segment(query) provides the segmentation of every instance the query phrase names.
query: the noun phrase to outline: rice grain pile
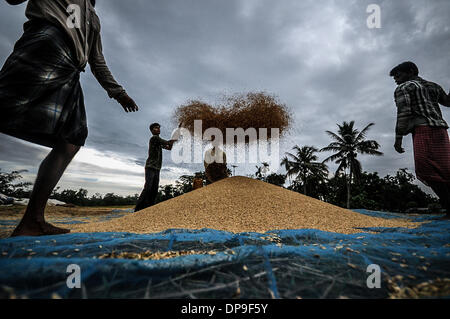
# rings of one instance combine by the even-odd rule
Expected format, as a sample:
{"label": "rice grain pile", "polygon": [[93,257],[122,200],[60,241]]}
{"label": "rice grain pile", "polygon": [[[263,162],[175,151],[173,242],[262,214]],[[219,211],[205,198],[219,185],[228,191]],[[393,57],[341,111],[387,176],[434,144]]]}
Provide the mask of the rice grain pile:
{"label": "rice grain pile", "polygon": [[164,231],[171,228],[182,229],[197,229],[208,228],[233,232],[264,232],[269,230],[286,229],[314,229],[347,234],[361,232],[358,228],[369,227],[402,227],[413,228],[418,227],[420,223],[414,223],[401,219],[386,219],[367,216],[320,201],[286,189],[257,180],[245,177],[236,176],[224,179],[207,186],[124,217],[104,222],[76,225],[71,229],[75,232],[115,232],[148,233]]}
{"label": "rice grain pile", "polygon": [[[286,105],[281,103],[273,96],[263,92],[256,93],[238,94],[229,97],[225,97],[225,102],[221,105],[215,107],[201,101],[195,100],[191,100],[187,104],[179,106],[175,111],[174,117],[176,122],[194,134],[194,120],[202,120],[202,135],[209,128],[218,128],[226,137],[226,128],[242,128],[246,130],[250,128],[255,128],[257,132],[257,137],[259,140],[259,128],[267,128],[267,138],[271,138],[271,128],[278,128],[281,137],[289,128],[292,121],[292,117]],[[244,142],[248,143],[248,139]]]}

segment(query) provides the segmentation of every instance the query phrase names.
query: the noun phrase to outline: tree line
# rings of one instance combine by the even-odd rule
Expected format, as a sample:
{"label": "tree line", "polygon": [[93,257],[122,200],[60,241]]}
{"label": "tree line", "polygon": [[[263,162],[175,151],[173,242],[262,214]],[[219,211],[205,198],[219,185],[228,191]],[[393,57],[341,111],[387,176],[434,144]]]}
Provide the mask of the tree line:
{"label": "tree line", "polygon": [[[384,154],[378,150],[380,146],[377,141],[366,139],[367,133],[374,123],[370,123],[360,131],[354,125],[355,121],[339,123],[337,132],[326,131],[333,141],[327,146],[319,149],[314,146],[294,146],[291,152],[287,152],[281,163],[285,168],[286,174],[271,174],[263,179],[268,182],[279,185],[284,185],[283,177],[290,179],[288,189],[304,194],[341,207],[352,208],[362,208],[374,210],[381,210],[395,212],[404,212],[410,209],[419,208],[428,208],[432,210],[441,209],[437,199],[427,194],[414,184],[415,177],[405,168],[399,169],[394,176],[388,175],[382,178],[376,173],[370,173],[363,171],[361,163],[358,159],[358,154],[365,155],[380,156]],[[338,166],[331,178],[326,163],[333,162]],[[333,153],[321,162],[317,160],[319,152],[331,152]],[[257,167],[256,178],[261,179],[261,167]],[[268,166],[267,162],[262,164]]]}
{"label": "tree line", "polygon": [[[261,180],[341,207],[402,212],[418,207],[434,209],[440,209],[437,199],[424,192],[414,183],[415,177],[405,168],[399,169],[394,176],[388,175],[381,178],[376,172],[370,173],[363,171],[362,166],[358,159],[358,154],[365,155],[380,156],[384,155],[378,150],[380,146],[375,140],[366,140],[367,132],[375,123],[370,123],[360,131],[354,127],[354,120],[338,125],[338,132],[326,131],[333,141],[327,146],[320,149],[314,146],[294,146],[291,152],[287,152],[280,162],[285,169],[287,174],[266,174],[269,165],[263,162],[261,166],[256,166],[255,174],[247,176]],[[139,194],[124,197],[110,192],[104,196],[98,193],[88,198],[88,191],[82,188],[77,191],[73,190],[61,190],[56,187],[50,198],[81,206],[116,206],[135,205]],[[10,196],[22,198],[29,196],[31,183],[12,183],[21,178],[20,171],[5,173],[0,172],[0,193]],[[160,186],[156,202],[161,202],[181,195],[191,191],[195,175],[183,175],[173,184]],[[323,162],[318,161],[318,152],[333,152]],[[339,166],[334,174],[330,174],[327,164],[332,161]],[[200,175],[206,184],[206,178],[205,173],[201,171]]]}

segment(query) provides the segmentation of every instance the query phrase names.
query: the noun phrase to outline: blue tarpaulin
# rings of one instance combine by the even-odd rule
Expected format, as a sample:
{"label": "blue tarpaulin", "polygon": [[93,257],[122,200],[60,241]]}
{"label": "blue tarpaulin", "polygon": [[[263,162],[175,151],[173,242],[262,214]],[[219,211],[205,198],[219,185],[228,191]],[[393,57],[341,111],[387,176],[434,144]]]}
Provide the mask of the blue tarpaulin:
{"label": "blue tarpaulin", "polygon": [[[57,236],[9,238],[0,240],[0,297],[7,298],[12,296],[32,298],[46,298],[58,296],[64,298],[296,298],[386,298],[408,289],[409,297],[414,297],[426,283],[435,283],[438,287],[430,297],[449,297],[450,259],[450,221],[442,220],[437,216],[409,216],[408,219],[422,224],[416,228],[363,228],[356,234],[340,234],[311,229],[285,230],[276,230],[263,233],[233,233],[209,229],[192,230],[170,229],[160,233],[144,234],[118,233],[75,233]],[[68,265],[77,265],[80,270],[80,288],[68,287]],[[383,218],[405,218],[405,215],[363,210],[355,210],[360,213]],[[136,257],[148,253],[180,252],[179,256],[173,255],[160,259],[148,259]],[[376,274],[370,264],[379,267],[379,287],[376,287]],[[117,258],[127,254],[128,258]]]}

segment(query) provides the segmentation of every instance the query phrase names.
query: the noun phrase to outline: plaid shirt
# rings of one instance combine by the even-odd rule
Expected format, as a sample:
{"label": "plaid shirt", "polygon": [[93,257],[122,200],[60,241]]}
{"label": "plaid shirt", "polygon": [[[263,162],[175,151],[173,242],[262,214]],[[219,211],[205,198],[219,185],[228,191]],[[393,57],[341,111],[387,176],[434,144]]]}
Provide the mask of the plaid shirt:
{"label": "plaid shirt", "polygon": [[[110,98],[116,97],[126,92],[115,80],[108,67],[104,58],[100,33],[101,25],[94,8],[89,0],[29,0],[25,14],[29,20],[37,19],[47,21],[63,30],[68,36],[74,47],[79,69],[84,69],[88,62],[92,72],[100,84],[107,92]],[[67,25],[67,21],[70,15],[67,11],[70,5],[78,5],[80,9],[81,20],[80,28],[72,28]]]}
{"label": "plaid shirt", "polygon": [[404,136],[413,132],[415,126],[420,125],[425,125],[433,127],[441,127],[448,128],[447,122],[443,119],[439,104],[443,104],[447,95],[441,86],[432,82],[427,81],[419,77],[415,77],[414,79],[401,84],[396,88],[394,96],[397,109],[397,114],[396,133],[397,137]]}

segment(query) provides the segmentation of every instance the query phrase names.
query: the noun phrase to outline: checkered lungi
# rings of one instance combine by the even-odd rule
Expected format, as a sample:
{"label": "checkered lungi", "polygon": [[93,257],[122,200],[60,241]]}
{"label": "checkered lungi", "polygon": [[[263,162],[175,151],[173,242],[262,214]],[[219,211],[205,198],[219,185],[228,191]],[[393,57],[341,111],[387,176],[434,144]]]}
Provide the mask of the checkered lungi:
{"label": "checkered lungi", "polygon": [[417,126],[413,134],[413,140],[415,168],[417,178],[427,185],[434,182],[450,184],[450,141],[446,128],[439,127]]}
{"label": "checkered lungi", "polygon": [[53,147],[60,141],[76,145],[83,146],[88,134],[83,94],[79,80],[80,71],[77,66],[73,47],[65,33],[57,27],[44,21],[32,20],[25,24],[24,33],[15,45],[14,50],[5,63],[0,73],[0,132],[44,146]]}

